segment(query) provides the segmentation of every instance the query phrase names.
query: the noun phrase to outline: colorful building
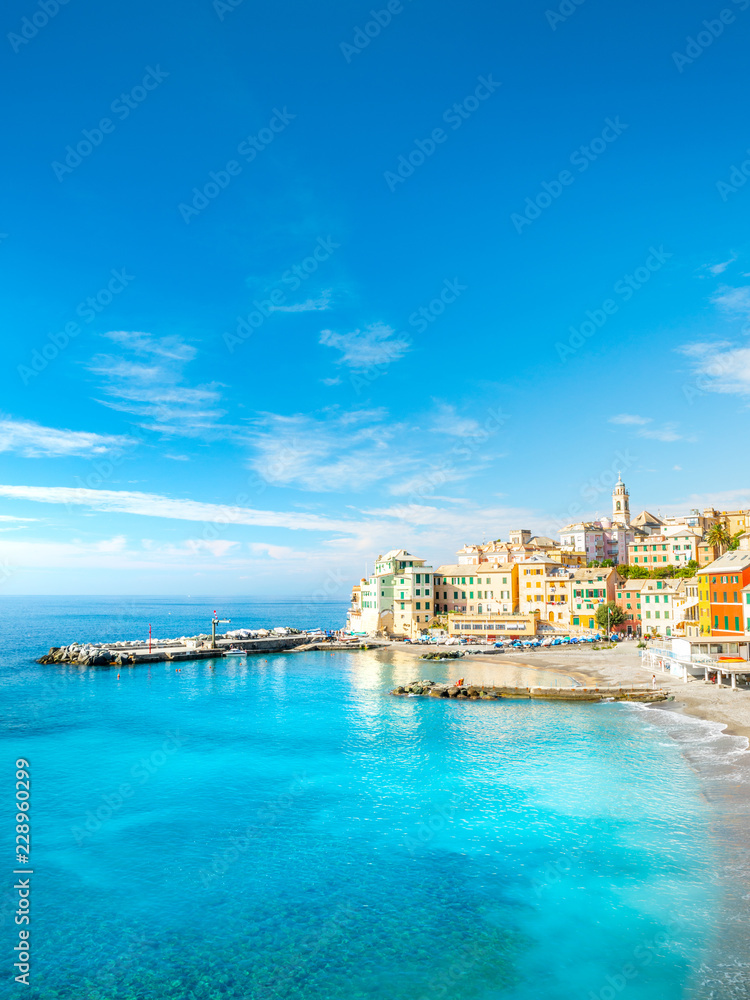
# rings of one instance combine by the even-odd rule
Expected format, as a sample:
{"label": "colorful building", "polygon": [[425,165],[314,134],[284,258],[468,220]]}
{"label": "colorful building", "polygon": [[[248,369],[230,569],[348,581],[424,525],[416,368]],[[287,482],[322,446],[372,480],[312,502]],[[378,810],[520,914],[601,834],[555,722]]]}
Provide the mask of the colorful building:
{"label": "colorful building", "polygon": [[643,566],[649,569],[666,566],[672,566],[678,568],[685,566],[692,561],[699,564],[699,547],[703,536],[699,529],[683,525],[664,528],[660,534],[637,538],[628,548],[628,564]]}
{"label": "colorful building", "polygon": [[646,580],[638,579],[628,579],[623,581],[618,580],[617,584],[615,600],[617,604],[626,615],[626,619],[621,625],[617,627],[617,631],[623,632],[629,635],[640,635],[642,628],[641,589]]}
{"label": "colorful building", "polygon": [[634,541],[639,532],[630,524],[629,494],[620,476],[612,494],[612,517],[603,517],[594,521],[585,521],[569,524],[560,530],[561,546],[575,552],[584,552],[588,561],[597,561],[610,560],[614,563],[626,563],[628,559],[628,548]]}
{"label": "colorful building", "polygon": [[436,614],[455,613],[471,614],[498,613],[511,613],[518,609],[518,565],[513,563],[482,563],[478,564],[451,564],[439,566],[435,572],[434,599]]}
{"label": "colorful building", "polygon": [[569,611],[571,625],[591,629],[598,628],[595,618],[596,612],[600,605],[615,601],[619,577],[614,566],[573,570],[569,588]]}
{"label": "colorful building", "polygon": [[651,633],[671,637],[677,634],[676,625],[681,616],[680,610],[686,601],[686,580],[681,579],[650,579],[642,580],[641,592],[642,630],[644,635]]}
{"label": "colorful building", "polygon": [[744,635],[747,625],[747,617],[744,588],[750,584],[750,550],[740,549],[727,552],[708,566],[699,570],[697,574],[699,578],[701,624],[708,624],[711,636],[728,637],[735,637]]}
{"label": "colorful building", "polygon": [[537,615],[511,614],[452,614],[448,615],[448,631],[451,636],[480,639],[492,642],[502,639],[532,638],[537,634],[538,620]]}
{"label": "colorful building", "polygon": [[379,632],[388,634],[413,636],[425,629],[434,614],[433,603],[433,568],[404,549],[390,551],[377,557],[373,575],[364,579],[353,589],[351,606],[347,618],[347,628],[351,631],[373,635]]}
{"label": "colorful building", "polygon": [[574,570],[563,567],[555,561],[545,556],[536,555],[518,563],[518,610],[524,614],[537,613],[541,619],[565,628],[570,625],[569,603],[570,583]]}

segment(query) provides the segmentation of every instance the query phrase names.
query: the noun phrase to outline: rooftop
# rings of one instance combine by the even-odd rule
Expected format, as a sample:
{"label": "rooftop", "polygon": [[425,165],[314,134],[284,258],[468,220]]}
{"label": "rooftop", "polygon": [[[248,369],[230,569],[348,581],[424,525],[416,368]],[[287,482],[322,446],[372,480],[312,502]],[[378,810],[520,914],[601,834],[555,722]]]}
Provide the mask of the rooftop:
{"label": "rooftop", "polygon": [[719,573],[725,570],[730,571],[742,570],[750,567],[750,550],[737,550],[727,552],[709,565],[698,570],[696,574],[699,576],[714,573]]}

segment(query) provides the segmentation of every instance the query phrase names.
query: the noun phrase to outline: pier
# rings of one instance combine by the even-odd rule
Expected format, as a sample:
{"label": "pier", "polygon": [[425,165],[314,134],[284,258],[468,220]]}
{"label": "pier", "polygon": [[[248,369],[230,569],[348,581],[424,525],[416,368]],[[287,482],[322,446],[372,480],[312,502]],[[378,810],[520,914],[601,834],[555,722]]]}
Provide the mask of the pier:
{"label": "pier", "polygon": [[642,687],[524,687],[493,686],[465,684],[444,685],[427,679],[392,689],[390,693],[397,696],[418,696],[467,700],[533,699],[578,702],[626,701],[648,703],[674,700],[668,690]]}
{"label": "pier", "polygon": [[205,636],[199,636],[177,642],[154,639],[150,645],[146,642],[118,642],[94,644],[83,643],[51,648],[48,653],[38,658],[36,662],[43,664],[65,663],[86,666],[125,666],[168,661],[178,662],[222,658],[226,656],[228,651],[240,649],[248,655],[276,652],[294,651],[370,649],[388,644],[366,642],[360,639],[352,642],[341,642],[320,637],[314,638],[308,633],[247,639]]}

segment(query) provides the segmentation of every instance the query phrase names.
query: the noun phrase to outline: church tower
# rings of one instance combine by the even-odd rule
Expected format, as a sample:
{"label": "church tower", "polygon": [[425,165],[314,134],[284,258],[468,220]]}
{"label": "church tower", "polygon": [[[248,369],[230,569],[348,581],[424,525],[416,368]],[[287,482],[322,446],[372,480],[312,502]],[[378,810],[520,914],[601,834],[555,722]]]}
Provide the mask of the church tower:
{"label": "church tower", "polygon": [[618,481],[615,486],[612,496],[613,500],[613,510],[612,521],[629,526],[630,522],[629,494],[621,478],[621,474],[618,474]]}

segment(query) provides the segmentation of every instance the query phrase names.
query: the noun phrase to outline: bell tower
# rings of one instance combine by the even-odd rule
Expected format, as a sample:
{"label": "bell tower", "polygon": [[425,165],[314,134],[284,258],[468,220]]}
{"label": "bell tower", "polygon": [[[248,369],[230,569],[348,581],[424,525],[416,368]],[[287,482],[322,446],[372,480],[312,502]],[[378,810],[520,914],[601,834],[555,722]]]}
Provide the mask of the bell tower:
{"label": "bell tower", "polygon": [[621,474],[618,474],[618,481],[615,486],[612,496],[613,500],[613,508],[612,521],[626,525],[630,525],[629,493],[621,478]]}

